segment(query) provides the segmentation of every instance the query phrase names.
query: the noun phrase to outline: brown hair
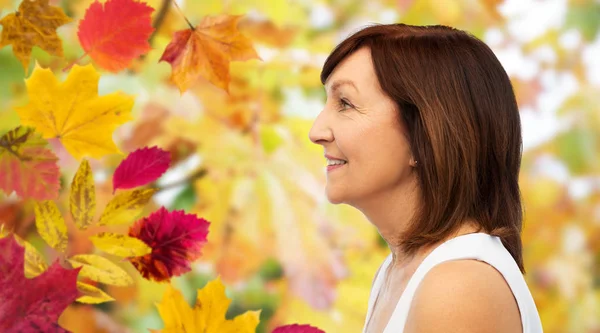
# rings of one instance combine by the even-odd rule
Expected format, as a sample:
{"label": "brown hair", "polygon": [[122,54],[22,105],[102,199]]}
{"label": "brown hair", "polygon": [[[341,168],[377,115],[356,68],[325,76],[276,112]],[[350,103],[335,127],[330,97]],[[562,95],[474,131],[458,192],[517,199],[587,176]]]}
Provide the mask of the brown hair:
{"label": "brown hair", "polygon": [[377,77],[383,91],[395,101],[400,111],[400,123],[406,128],[411,149],[417,164],[416,170],[422,197],[413,219],[401,237],[400,247],[410,255],[423,246],[434,243],[450,235],[468,219],[474,219],[486,233],[499,237],[516,262],[522,273],[525,273],[522,255],[521,233],[523,214],[518,181],[522,150],[521,124],[516,100],[509,77],[492,51],[486,44],[466,32],[446,26],[413,26],[402,24],[373,24],[354,33],[338,45],[325,61],[320,77],[323,84],[335,68],[343,59],[362,47],[369,47]]}

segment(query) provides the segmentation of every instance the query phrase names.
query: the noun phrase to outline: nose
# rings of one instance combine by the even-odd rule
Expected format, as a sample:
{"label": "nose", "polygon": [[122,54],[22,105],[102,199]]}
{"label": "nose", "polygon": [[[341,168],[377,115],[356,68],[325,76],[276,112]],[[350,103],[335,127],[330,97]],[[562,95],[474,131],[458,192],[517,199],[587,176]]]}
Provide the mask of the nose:
{"label": "nose", "polygon": [[323,109],[316,118],[309,132],[309,138],[313,143],[322,145],[328,142],[333,141],[333,133],[328,121],[327,120],[327,113]]}

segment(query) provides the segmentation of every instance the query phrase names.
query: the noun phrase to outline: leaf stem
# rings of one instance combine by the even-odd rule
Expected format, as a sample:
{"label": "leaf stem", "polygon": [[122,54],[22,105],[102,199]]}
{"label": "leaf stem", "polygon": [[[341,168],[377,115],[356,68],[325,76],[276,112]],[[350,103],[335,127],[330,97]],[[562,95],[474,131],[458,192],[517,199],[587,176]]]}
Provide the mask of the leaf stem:
{"label": "leaf stem", "polygon": [[202,169],[198,169],[198,170],[189,175],[185,178],[179,181],[174,182],[163,186],[159,186],[156,193],[173,188],[192,182],[203,177],[207,174],[207,170],[203,168]]}
{"label": "leaf stem", "polygon": [[177,9],[179,13],[180,13],[187,23],[191,30],[195,30],[195,28],[188,19],[183,12],[177,3],[176,0],[171,0],[174,5]]}
{"label": "leaf stem", "polygon": [[84,58],[87,54],[88,53],[84,53],[83,55],[73,61],[63,69],[63,72],[67,72],[69,70],[76,64]]}

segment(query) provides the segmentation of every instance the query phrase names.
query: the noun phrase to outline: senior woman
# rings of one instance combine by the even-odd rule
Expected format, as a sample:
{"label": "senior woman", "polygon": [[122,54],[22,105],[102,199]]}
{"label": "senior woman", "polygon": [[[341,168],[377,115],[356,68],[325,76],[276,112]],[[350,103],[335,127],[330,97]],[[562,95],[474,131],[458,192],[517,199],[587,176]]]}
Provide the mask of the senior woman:
{"label": "senior woman", "polygon": [[472,332],[541,333],[542,329],[535,303],[523,277],[525,273],[520,236],[523,216],[518,181],[522,148],[520,119],[516,101],[509,78],[490,48],[478,39],[463,31],[444,26],[413,26],[402,24],[373,24],[355,33],[338,45],[327,59],[320,75],[327,94],[326,105],[315,120],[309,134],[310,139],[323,147],[328,166],[326,192],[329,201],[335,204],[345,203],[361,211],[376,228],[392,250],[375,275],[363,332],[406,333]]}

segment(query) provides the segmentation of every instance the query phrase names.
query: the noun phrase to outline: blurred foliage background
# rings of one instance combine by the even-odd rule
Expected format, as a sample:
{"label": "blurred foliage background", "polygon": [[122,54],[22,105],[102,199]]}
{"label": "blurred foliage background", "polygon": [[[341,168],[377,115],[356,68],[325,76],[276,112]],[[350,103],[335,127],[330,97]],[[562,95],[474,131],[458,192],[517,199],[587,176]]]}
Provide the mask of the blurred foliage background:
{"label": "blurred foliage background", "polygon": [[[389,251],[373,226],[357,211],[345,205],[330,205],[324,196],[325,173],[322,148],[309,142],[308,130],[326,100],[319,78],[320,68],[332,48],[356,29],[371,23],[444,24],[469,31],[492,47],[511,77],[519,103],[523,125],[524,147],[521,181],[525,210],[523,237],[526,278],[539,309],[545,332],[600,332],[600,118],[600,1],[586,0],[447,0],[204,0],[177,1],[188,19],[195,25],[203,16],[224,13],[245,15],[239,29],[252,39],[262,61],[232,62],[230,95],[201,80],[183,96],[168,80],[170,64],[157,62],[174,31],[186,28],[186,22],[168,1],[150,0],[157,29],[151,40],[153,50],[120,74],[102,73],[99,94],[119,90],[135,95],[134,120],[116,130],[115,141],[125,153],[146,145],[157,145],[172,152],[175,166],[155,184],[160,188],[147,212],[163,205],[170,209],[186,209],[212,222],[203,258],[195,264],[192,272],[171,281],[192,303],[196,290],[219,274],[233,300],[228,316],[262,308],[259,332],[266,332],[286,323],[308,323],[330,332],[358,332],[362,330],[372,278]],[[167,285],[144,280],[139,278],[132,287],[106,287],[116,301],[95,306],[74,304],[62,314],[59,324],[75,332],[142,332],[163,326],[154,303],[159,301]],[[0,135],[20,124],[14,107],[25,104],[24,70],[8,46],[0,50]],[[83,53],[76,37],[77,23],[92,0],[50,0],[76,20],[58,29],[66,55],[59,60],[34,47],[33,59],[56,72]],[[30,203],[0,193],[0,222],[31,242],[51,261],[54,255],[36,233]],[[111,197],[110,177],[122,156],[111,156],[92,162],[100,207]],[[57,143],[52,142],[67,183],[79,164]],[[69,249],[74,253],[87,253],[93,249],[86,233],[71,231]],[[16,10],[18,1],[0,0],[0,17]],[[67,205],[68,189],[58,202]]]}

